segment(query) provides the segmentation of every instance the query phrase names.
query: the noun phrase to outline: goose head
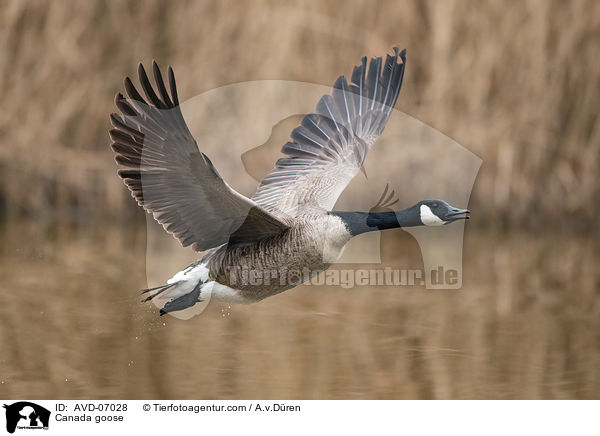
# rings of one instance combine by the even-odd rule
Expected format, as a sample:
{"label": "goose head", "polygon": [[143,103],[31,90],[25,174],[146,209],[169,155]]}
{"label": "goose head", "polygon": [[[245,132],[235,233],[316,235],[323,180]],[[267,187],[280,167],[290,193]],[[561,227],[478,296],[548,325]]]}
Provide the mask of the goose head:
{"label": "goose head", "polygon": [[447,224],[459,220],[465,220],[470,218],[470,211],[467,209],[460,209],[454,207],[442,200],[423,200],[412,207],[417,210],[419,218],[422,224],[428,226],[438,226]]}

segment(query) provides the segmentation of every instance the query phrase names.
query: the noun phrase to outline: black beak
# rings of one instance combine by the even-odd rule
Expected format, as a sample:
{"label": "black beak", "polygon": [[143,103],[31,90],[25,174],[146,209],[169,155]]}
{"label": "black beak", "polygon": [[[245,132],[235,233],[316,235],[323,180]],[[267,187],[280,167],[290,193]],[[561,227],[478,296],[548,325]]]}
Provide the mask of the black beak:
{"label": "black beak", "polygon": [[451,222],[464,219],[465,220],[470,219],[470,211],[467,209],[460,209],[454,208],[446,215],[445,220],[447,223]]}

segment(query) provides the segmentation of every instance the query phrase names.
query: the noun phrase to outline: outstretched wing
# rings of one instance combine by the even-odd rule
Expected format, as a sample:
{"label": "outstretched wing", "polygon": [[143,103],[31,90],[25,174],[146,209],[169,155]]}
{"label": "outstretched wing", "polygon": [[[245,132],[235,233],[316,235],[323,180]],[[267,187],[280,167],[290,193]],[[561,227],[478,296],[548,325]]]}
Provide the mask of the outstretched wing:
{"label": "outstretched wing", "polygon": [[112,114],[111,119],[114,129],[110,130],[113,150],[117,153],[116,162],[126,168],[118,172],[140,206],[152,214],[156,220],[184,246],[192,245],[195,250],[201,251],[230,242],[234,243],[252,241],[277,234],[288,228],[286,224],[254,202],[235,191],[221,178],[208,157],[200,151],[187,126],[180,110],[173,71],[169,68],[168,75],[170,91],[169,95],[157,64],[153,62],[153,72],[158,94],[154,90],[142,65],[138,69],[140,83],[147,101],[138,92],[130,79],[124,79],[128,100],[119,93],[116,97],[116,104],[123,115]]}
{"label": "outstretched wing", "polygon": [[318,103],[315,112],[305,116],[300,126],[291,132],[291,141],[283,145],[282,152],[289,156],[278,160],[274,169],[264,178],[252,199],[275,215],[292,217],[296,216],[300,207],[305,206],[327,210],[331,210],[341,193],[360,169],[371,146],[381,134],[397,100],[405,70],[406,52],[394,48],[394,55],[388,55],[384,65],[381,57],[371,59],[367,70],[367,57],[362,58],[362,63],[354,68],[350,85],[342,75],[335,82],[332,94],[323,96]]}

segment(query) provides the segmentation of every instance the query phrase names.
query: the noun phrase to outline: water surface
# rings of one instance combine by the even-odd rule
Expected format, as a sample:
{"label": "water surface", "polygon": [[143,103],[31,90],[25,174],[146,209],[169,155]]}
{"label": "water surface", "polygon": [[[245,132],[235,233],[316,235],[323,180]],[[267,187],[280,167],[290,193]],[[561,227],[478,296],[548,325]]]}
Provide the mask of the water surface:
{"label": "water surface", "polygon": [[[94,225],[57,225],[10,221],[1,226],[0,238],[0,398],[183,398],[198,399],[263,398],[286,399],[600,398],[600,306],[597,266],[600,258],[597,247],[587,239],[551,235],[506,235],[466,231],[463,289],[457,292],[385,287],[301,287],[251,306],[229,306],[212,302],[201,315],[186,321],[158,316],[155,306],[141,304],[137,290],[146,286],[144,226]],[[408,234],[396,229],[387,233],[382,246],[382,259],[411,267],[420,266],[418,247]]]}

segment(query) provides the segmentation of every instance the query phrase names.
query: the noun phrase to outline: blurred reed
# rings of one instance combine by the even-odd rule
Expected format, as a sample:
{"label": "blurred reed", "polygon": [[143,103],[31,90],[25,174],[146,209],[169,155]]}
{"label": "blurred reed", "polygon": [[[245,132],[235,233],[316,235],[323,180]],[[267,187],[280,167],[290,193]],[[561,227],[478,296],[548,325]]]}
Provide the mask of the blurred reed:
{"label": "blurred reed", "polygon": [[600,4],[595,0],[506,2],[502,1],[416,1],[280,2],[256,0],[250,2],[136,1],[57,2],[8,0],[0,3],[0,91],[4,99],[0,116],[0,209],[6,214],[64,218],[115,217],[130,219],[136,207],[115,175],[115,166],[108,145],[108,114],[114,110],[113,95],[122,88],[122,77],[134,74],[138,62],[148,63],[154,58],[162,65],[172,64],[179,79],[180,95],[186,98],[228,83],[261,79],[287,79],[330,85],[339,74],[349,74],[362,55],[382,55],[395,44],[408,48],[409,64],[404,86],[397,108],[442,131],[484,159],[470,205],[484,221],[513,226],[548,224],[598,230],[600,131],[598,112],[600,73],[599,45]]}

